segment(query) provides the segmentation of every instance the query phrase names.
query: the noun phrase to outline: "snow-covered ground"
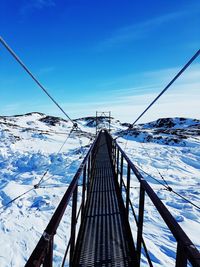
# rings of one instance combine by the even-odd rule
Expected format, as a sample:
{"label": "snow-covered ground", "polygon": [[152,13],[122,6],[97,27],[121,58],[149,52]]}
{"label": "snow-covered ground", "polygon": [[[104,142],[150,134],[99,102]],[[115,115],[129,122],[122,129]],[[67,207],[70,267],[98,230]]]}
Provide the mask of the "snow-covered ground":
{"label": "snow-covered ground", "polygon": [[[200,251],[200,209],[193,206],[182,198],[166,190],[166,188],[151,178],[153,177],[165,185],[165,181],[176,192],[198,206],[200,206],[200,121],[196,120],[175,118],[173,119],[164,119],[135,127],[129,131],[126,137],[128,141],[121,137],[118,142],[132,160],[136,166],[140,168],[142,174],[156,192],[159,197],[167,207],[176,220]],[[145,241],[149,250],[155,266],[175,266],[175,254],[177,244],[172,235],[153,205],[151,201],[146,195],[145,206],[144,229],[143,233]],[[139,193],[137,180],[133,174],[131,182],[131,198],[137,212],[138,210],[138,197]],[[124,136],[127,132],[122,131],[120,135]],[[132,224],[132,230],[135,232],[134,224]],[[143,265],[146,266],[144,260]]]}
{"label": "snow-covered ground", "polygon": [[[0,217],[0,267],[6,267],[11,266],[20,267],[24,265],[40,237],[78,167],[94,137],[95,129],[94,118],[90,117],[76,120],[80,127],[85,133],[73,132],[62,148],[63,143],[69,134],[72,124],[65,120],[44,115],[40,113],[31,113],[22,116],[0,117]],[[112,119],[111,124],[112,133],[119,135],[118,142],[137,166],[163,183],[163,181],[158,172],[162,175],[169,185],[177,192],[196,204],[200,206],[200,122],[196,120],[175,118],[157,121],[135,127],[126,134],[126,125]],[[144,232],[144,237],[150,251],[155,266],[173,266],[176,243],[147,196],[146,201]],[[200,211],[176,195],[164,189],[165,188],[147,175],[142,173],[196,246],[200,249],[199,237],[200,233]],[[71,206],[69,206],[62,224],[60,225],[55,245],[55,266],[59,266],[61,257],[64,253],[67,240],[69,235]],[[138,184],[134,176],[131,181],[131,198],[137,211],[138,205]],[[12,199],[27,191],[40,181],[46,171],[43,181],[38,189],[34,189],[15,201],[4,210],[5,205]],[[134,232],[134,223],[132,227]]]}

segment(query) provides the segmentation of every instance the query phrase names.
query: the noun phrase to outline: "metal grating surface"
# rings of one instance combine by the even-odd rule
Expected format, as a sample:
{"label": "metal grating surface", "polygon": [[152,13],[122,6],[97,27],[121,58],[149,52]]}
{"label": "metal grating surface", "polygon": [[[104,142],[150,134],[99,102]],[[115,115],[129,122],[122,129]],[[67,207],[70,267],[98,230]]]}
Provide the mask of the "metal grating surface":
{"label": "metal grating surface", "polygon": [[124,219],[119,207],[119,202],[115,188],[113,172],[108,152],[105,136],[102,135],[94,167],[94,173],[92,181],[91,190],[87,201],[86,212],[83,224],[79,237],[75,255],[74,264],[73,266],[85,266],[89,267],[96,266],[114,266],[118,267],[129,266],[134,266],[129,247],[130,247],[126,237],[127,235],[124,224]]}

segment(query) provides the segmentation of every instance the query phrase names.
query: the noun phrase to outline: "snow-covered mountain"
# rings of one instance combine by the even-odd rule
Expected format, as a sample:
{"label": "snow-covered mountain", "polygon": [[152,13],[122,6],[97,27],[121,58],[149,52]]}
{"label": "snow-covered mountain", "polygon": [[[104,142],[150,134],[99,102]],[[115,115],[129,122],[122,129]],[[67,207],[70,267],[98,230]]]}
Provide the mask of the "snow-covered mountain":
{"label": "snow-covered mountain", "polygon": [[[34,112],[23,115],[11,116],[0,116],[0,217],[0,263],[0,267],[15,266],[23,266],[30,255],[41,235],[91,143],[95,136],[96,128],[96,118],[92,117],[75,119],[82,131],[77,130],[72,132],[64,145],[64,142],[72,129],[72,123],[64,119],[46,115],[41,113]],[[192,119],[178,118],[167,118],[144,124],[137,125],[127,131],[128,123],[121,123],[111,117],[111,133],[116,136],[119,143],[136,165],[140,168],[142,173],[195,244],[199,247],[200,221],[199,210],[174,194],[167,191],[150,177],[146,173],[150,174],[163,182],[159,172],[173,189],[196,204],[200,205],[200,121]],[[154,260],[154,266],[172,266],[176,249],[171,236],[148,198],[145,199],[147,203],[145,213],[144,236],[147,244],[151,249],[151,255]],[[66,216],[71,213],[70,206],[63,222],[59,228],[55,246],[55,266],[60,266],[61,255],[64,254],[66,241],[69,235],[70,219]],[[136,209],[138,208],[138,182],[132,178],[131,183],[131,198]],[[12,203],[4,210],[4,206],[12,199],[32,188],[43,178],[40,188],[34,189]],[[108,124],[108,119],[101,118],[99,122],[105,128]]]}

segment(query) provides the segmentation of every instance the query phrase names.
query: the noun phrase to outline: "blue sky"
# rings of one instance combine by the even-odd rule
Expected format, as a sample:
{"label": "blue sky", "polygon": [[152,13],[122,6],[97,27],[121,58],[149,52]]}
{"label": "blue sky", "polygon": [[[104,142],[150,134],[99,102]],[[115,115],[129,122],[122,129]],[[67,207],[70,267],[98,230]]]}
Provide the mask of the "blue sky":
{"label": "blue sky", "polygon": [[[48,90],[59,102],[72,118],[95,114],[95,110],[102,111],[111,110],[113,116],[124,121],[133,121],[174,76],[178,71],[199,48],[200,38],[200,1],[190,0],[174,1],[175,0],[162,1],[148,0],[138,1],[103,0],[99,1],[79,0],[0,0],[0,34]],[[59,111],[11,57],[4,48],[0,45],[0,115],[7,115],[38,111],[61,116]],[[197,59],[194,63],[181,78],[144,117],[144,121],[152,120],[160,117],[175,116],[195,117],[200,119],[200,59]]]}

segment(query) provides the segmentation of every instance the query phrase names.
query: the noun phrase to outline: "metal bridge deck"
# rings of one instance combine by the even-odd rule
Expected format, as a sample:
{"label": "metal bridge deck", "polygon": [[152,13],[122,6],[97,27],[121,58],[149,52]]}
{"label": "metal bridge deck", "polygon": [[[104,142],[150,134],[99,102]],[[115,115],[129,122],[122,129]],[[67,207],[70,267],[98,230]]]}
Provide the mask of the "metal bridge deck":
{"label": "metal bridge deck", "polygon": [[116,267],[131,266],[136,266],[133,257],[133,247],[130,241],[130,234],[127,230],[127,226],[125,220],[124,210],[119,199],[119,195],[117,193],[113,169],[110,160],[105,136],[103,134],[100,140],[99,147],[96,157],[93,176],[91,182],[90,192],[86,204],[86,210],[83,222],[80,230],[73,263],[73,266],[85,266],[89,267],[96,266],[112,266]]}

